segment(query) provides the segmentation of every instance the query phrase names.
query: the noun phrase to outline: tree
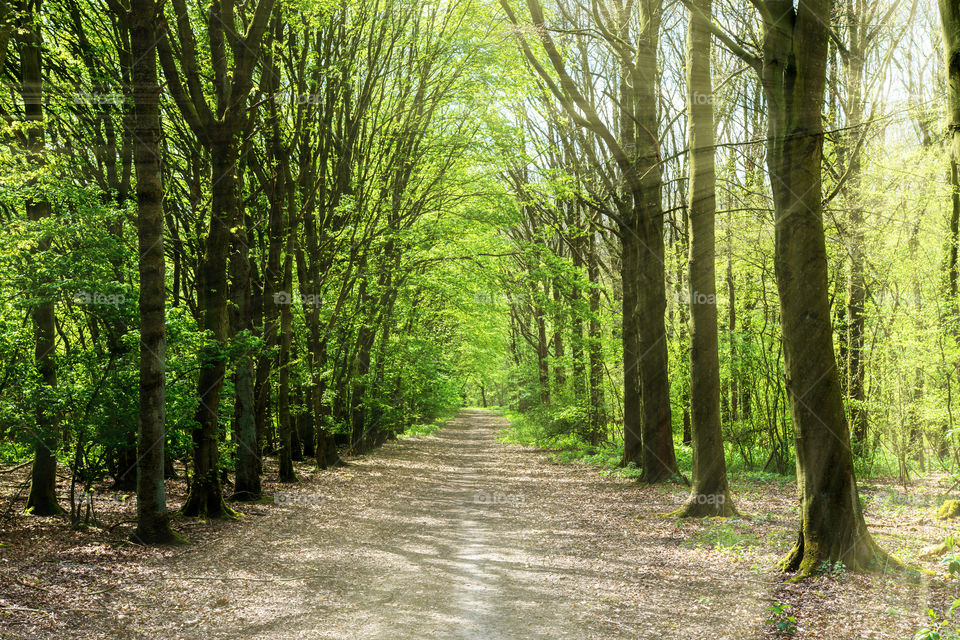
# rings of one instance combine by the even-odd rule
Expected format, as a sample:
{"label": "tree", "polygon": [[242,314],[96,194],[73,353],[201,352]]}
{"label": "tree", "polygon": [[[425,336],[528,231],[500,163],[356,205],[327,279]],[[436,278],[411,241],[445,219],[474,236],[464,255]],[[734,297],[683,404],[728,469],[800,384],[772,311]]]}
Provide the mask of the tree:
{"label": "tree", "polygon": [[799,540],[782,565],[802,576],[810,575],[824,562],[842,562],[854,571],[872,567],[880,552],[866,528],[858,496],[849,434],[834,352],[827,281],[827,265],[822,216],[822,176],[823,130],[821,117],[825,85],[831,0],[812,0],[795,6],[788,0],[767,0],[763,5],[763,52],[759,70],[769,113],[767,159],[775,206],[775,267],[782,318],[784,357],[795,438],[800,502]]}
{"label": "tree", "polygon": [[687,107],[689,140],[690,212],[689,287],[687,300],[690,306],[690,365],[691,429],[693,453],[692,484],[690,497],[678,514],[684,516],[727,516],[737,514],[729,495],[720,418],[720,377],[716,295],[715,253],[716,181],[710,30],[709,21],[712,15],[712,0],[695,0],[698,11],[691,11],[687,41]]}
{"label": "tree", "polygon": [[[620,63],[619,91],[616,124],[604,122],[595,103],[591,103],[568,71],[567,64],[547,25],[540,1],[528,0],[532,28],[550,62],[552,73],[544,67],[529,45],[525,30],[507,0],[500,1],[511,23],[517,27],[520,46],[527,60],[572,121],[596,134],[612,157],[620,176],[610,181],[624,183],[616,214],[622,247],[624,390],[624,464],[641,464],[645,482],[659,482],[675,477],[677,470],[672,431],[665,322],[666,301],[664,263],[663,214],[661,203],[662,179],[658,154],[657,52],[662,7],[659,0],[606,4],[594,14],[597,29]],[[631,34],[634,6],[639,13],[637,34]]]}
{"label": "tree", "polygon": [[233,225],[237,220],[236,172],[240,139],[250,121],[247,99],[252,88],[254,71],[273,6],[274,0],[258,0],[242,36],[233,2],[217,0],[210,5],[206,20],[215,107],[211,109],[204,89],[200,58],[190,12],[184,0],[172,0],[176,26],[176,37],[180,44],[175,50],[171,43],[171,32],[164,19],[158,49],[167,84],[180,112],[198,141],[209,151],[212,165],[211,184],[211,215],[198,277],[204,328],[213,335],[202,355],[197,389],[199,402],[194,433],[194,475],[189,496],[182,509],[186,516],[232,517],[233,511],[224,503],[220,481],[219,458],[219,407],[226,371],[225,350],[228,338],[227,313],[228,282],[227,267]]}
{"label": "tree", "polygon": [[[760,56],[748,52],[717,26],[710,27],[726,46],[758,72],[768,111],[767,164],[772,188],[775,216],[775,262],[788,393],[796,447],[800,516],[798,542],[783,562],[784,569],[803,577],[811,574],[824,562],[842,562],[854,571],[870,568],[884,555],[869,534],[861,510],[854,471],[850,437],[834,350],[827,279],[827,264],[822,205],[823,128],[822,120],[832,0],[815,0],[794,6],[790,0],[766,0],[756,5],[761,14],[763,29]],[[702,14],[692,2],[683,0],[691,11]]]}
{"label": "tree", "polygon": [[170,527],[164,488],[166,401],[166,344],[165,307],[166,297],[164,239],[163,188],[160,166],[160,90],[157,77],[156,42],[159,7],[156,0],[132,0],[128,9],[115,2],[114,7],[129,28],[132,60],[131,88],[134,116],[134,162],[137,176],[138,234],[140,288],[139,305],[141,324],[139,426],[137,450],[137,527],[131,538],[140,543],[170,543],[178,539]]}
{"label": "tree", "polygon": [[938,0],[941,19],[943,44],[947,85],[947,113],[950,148],[950,171],[952,192],[950,222],[950,245],[948,269],[949,292],[954,299],[950,301],[955,310],[957,305],[958,283],[960,279],[960,260],[958,260],[958,242],[960,242],[960,5],[950,0]]}
{"label": "tree", "polygon": [[[40,275],[38,298],[30,310],[34,333],[34,357],[40,390],[35,411],[34,456],[31,474],[31,483],[26,505],[27,510],[34,515],[57,515],[63,513],[56,496],[57,451],[59,442],[56,410],[44,396],[57,387],[55,320],[54,303],[51,292],[43,286],[49,286],[49,276]],[[38,14],[41,3],[28,0],[19,7],[20,17],[17,32],[20,48],[21,74],[21,93],[27,126],[25,134],[25,148],[35,166],[42,167],[45,141],[43,98],[42,49]],[[26,203],[27,218],[41,230],[34,254],[38,260],[52,248],[50,233],[42,229],[51,215],[50,203],[43,195],[30,196]]]}

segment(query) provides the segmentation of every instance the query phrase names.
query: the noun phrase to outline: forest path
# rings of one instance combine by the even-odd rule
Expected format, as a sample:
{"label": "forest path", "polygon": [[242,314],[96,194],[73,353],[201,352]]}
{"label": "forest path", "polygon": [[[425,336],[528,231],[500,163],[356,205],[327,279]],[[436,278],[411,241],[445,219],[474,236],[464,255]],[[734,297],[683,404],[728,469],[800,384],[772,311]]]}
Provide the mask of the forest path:
{"label": "forest path", "polygon": [[124,631],[132,637],[228,639],[411,638],[491,639],[508,638],[727,638],[739,640],[760,636],[765,604],[761,580],[734,580],[715,554],[681,546],[682,535],[670,535],[670,519],[651,516],[675,503],[677,488],[657,493],[624,480],[600,476],[595,468],[552,463],[545,452],[502,444],[495,437],[507,422],[492,411],[465,410],[434,436],[395,441],[337,471],[317,473],[311,481],[290,485],[281,505],[210,542],[197,542],[158,562],[147,575],[154,586],[126,584],[117,600],[141,599],[142,605],[128,611]]}

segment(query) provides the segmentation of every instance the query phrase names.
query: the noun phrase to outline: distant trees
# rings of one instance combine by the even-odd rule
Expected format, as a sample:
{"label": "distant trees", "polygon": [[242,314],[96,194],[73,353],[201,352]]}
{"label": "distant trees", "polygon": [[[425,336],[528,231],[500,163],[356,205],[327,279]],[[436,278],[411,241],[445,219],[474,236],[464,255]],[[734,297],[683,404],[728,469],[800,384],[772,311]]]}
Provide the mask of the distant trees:
{"label": "distant trees", "polygon": [[[658,121],[656,75],[661,5],[657,2],[642,1],[635,6],[642,16],[634,22],[633,3],[621,4],[596,12],[591,18],[620,73],[615,81],[607,80],[608,89],[618,96],[612,105],[607,103],[609,94],[593,93],[588,43],[579,43],[581,56],[567,59],[553,38],[540,2],[528,2],[530,21],[528,30],[507,0],[502,0],[502,5],[516,32],[528,63],[574,123],[587,129],[599,140],[612,165],[604,179],[609,189],[605,199],[615,207],[609,214],[617,221],[621,250],[623,373],[623,421],[624,449],[623,464],[641,465],[646,479],[656,483],[673,477],[677,471],[673,441],[664,317],[666,310],[660,168],[658,158]],[[549,70],[541,64],[538,54],[531,47],[530,40],[538,40],[550,64]],[[571,20],[572,10],[560,7],[565,20]],[[570,68],[579,69],[580,82],[573,77]]]}

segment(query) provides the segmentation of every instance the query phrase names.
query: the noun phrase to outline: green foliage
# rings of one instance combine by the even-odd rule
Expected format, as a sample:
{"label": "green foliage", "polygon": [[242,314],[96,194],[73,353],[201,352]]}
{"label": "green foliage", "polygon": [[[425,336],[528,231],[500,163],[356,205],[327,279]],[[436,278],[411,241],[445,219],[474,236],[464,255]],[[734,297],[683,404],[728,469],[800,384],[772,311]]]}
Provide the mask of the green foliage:
{"label": "green foliage", "polygon": [[821,562],[817,569],[818,574],[840,581],[846,574],[846,565],[840,561],[831,562],[826,560]]}
{"label": "green foliage", "polygon": [[447,419],[437,419],[432,422],[412,425],[406,428],[403,433],[399,434],[399,438],[416,437],[425,437],[434,436],[444,425]]}
{"label": "green foliage", "polygon": [[789,614],[788,610],[792,608],[792,605],[781,603],[778,601],[766,609],[772,614],[764,623],[772,626],[778,635],[789,636],[795,634],[797,630],[796,620],[795,617]]}
{"label": "green foliage", "polygon": [[913,637],[913,640],[957,640],[960,636],[960,626],[954,619],[954,613],[960,606],[960,599],[956,599],[946,612],[941,616],[932,608],[927,609],[928,624],[917,631]]}

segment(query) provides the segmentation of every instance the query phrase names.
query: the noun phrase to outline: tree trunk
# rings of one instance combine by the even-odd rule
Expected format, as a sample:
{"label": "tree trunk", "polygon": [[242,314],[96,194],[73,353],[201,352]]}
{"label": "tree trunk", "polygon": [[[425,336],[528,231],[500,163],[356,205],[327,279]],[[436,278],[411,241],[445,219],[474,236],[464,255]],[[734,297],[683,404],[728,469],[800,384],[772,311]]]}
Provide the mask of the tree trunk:
{"label": "tree trunk", "polygon": [[693,455],[691,495],[678,515],[692,517],[736,515],[736,511],[729,494],[720,419],[720,385],[716,293],[715,252],[715,218],[716,212],[714,119],[710,53],[712,0],[697,0],[699,11],[691,11],[687,42],[687,65],[690,197],[690,231],[689,284],[690,321],[691,421]]}
{"label": "tree trunk", "polygon": [[[581,406],[586,405],[586,374],[584,342],[584,320],[582,308],[583,302],[583,296],[580,282],[576,281],[571,288],[571,296],[569,301],[571,317],[571,328],[570,340],[571,346],[573,394],[574,402]],[[579,275],[584,266],[584,259],[583,252],[586,245],[584,238],[578,237],[573,253],[573,265]],[[573,228],[580,228],[581,222],[578,215],[570,223]]]}
{"label": "tree trunk", "polygon": [[[32,162],[42,164],[45,143],[41,56],[42,44],[35,12],[39,12],[40,2],[25,4],[18,31],[20,42],[21,72],[21,89],[26,124],[26,150]],[[58,426],[51,399],[39,399],[35,414],[36,420],[34,459],[32,467],[30,488],[26,504],[27,512],[41,516],[58,515],[64,512],[57,501],[56,486],[57,450],[59,445]],[[33,326],[35,365],[44,393],[53,391],[57,385],[54,301],[44,293],[30,311]],[[30,196],[26,203],[27,219],[33,223],[40,223],[50,217],[51,209],[49,202],[44,199]],[[51,238],[43,233],[33,254],[41,256],[51,250]]]}
{"label": "tree trunk", "polygon": [[[292,451],[293,441],[293,427],[290,409],[290,355],[292,335],[292,261],[291,240],[287,239],[287,253],[284,259],[283,274],[283,290],[288,300],[280,305],[279,357],[278,362],[278,409],[279,431],[278,436],[279,482],[295,482],[297,478],[294,471]],[[293,237],[294,231],[292,227],[288,230],[289,238]]]}
{"label": "tree trunk", "polygon": [[[960,261],[957,256],[960,252],[960,6],[953,0],[939,0],[938,4],[942,22],[942,37],[947,77],[947,107],[948,129],[950,137],[950,179],[952,191],[949,236],[948,267],[948,308],[953,315],[960,313],[960,301],[958,301],[958,286],[960,286]],[[941,441],[940,451],[942,456],[946,454],[946,447],[949,437],[946,433],[950,429],[945,429]],[[960,341],[960,331],[954,329],[955,340]]]}
{"label": "tree trunk", "polygon": [[370,444],[375,435],[372,431],[372,427],[367,422],[367,409],[366,405],[371,354],[375,336],[375,330],[368,324],[374,320],[368,317],[358,332],[357,341],[357,352],[355,372],[356,379],[353,385],[351,398],[350,417],[352,428],[351,450],[355,453],[363,453],[372,448]]}
{"label": "tree trunk", "polygon": [[847,383],[852,439],[855,452],[862,452],[866,441],[868,424],[865,403],[866,398],[864,381],[865,373],[863,356],[865,329],[864,311],[866,298],[864,212],[862,201],[861,183],[862,163],[857,143],[862,134],[864,49],[862,28],[859,15],[852,0],[847,0],[849,42],[846,63],[847,123],[848,132],[844,152],[848,155],[847,178],[845,191],[846,201],[849,208],[848,229],[850,263],[848,280],[847,319]]}
{"label": "tree trunk", "polygon": [[637,466],[643,466],[643,407],[641,387],[640,352],[638,333],[638,303],[636,289],[638,264],[635,234],[625,225],[621,230],[622,238],[621,276],[622,282],[622,326],[621,335],[623,358],[623,426],[624,454],[620,464],[624,466],[632,463]]}
{"label": "tree trunk", "polygon": [[[252,354],[244,353],[237,362],[235,377],[235,415],[237,442],[235,486],[231,499],[242,501],[258,500],[261,496],[260,461],[260,450],[257,439],[255,397],[255,374]],[[234,336],[241,332],[253,333],[253,316],[252,311],[250,266],[247,226],[246,222],[237,228],[230,264],[232,280],[232,291],[234,319]]]}
{"label": "tree trunk", "polygon": [[638,279],[635,283],[637,336],[643,418],[643,480],[652,483],[669,480],[678,474],[673,441],[665,316],[666,310],[664,224],[661,202],[662,179],[658,143],[656,136],[659,124],[658,47],[662,7],[662,0],[646,0],[642,5],[643,30],[638,36],[636,46],[636,64],[633,73],[635,108],[630,125],[636,128],[636,184],[633,194],[634,216]]}
{"label": "tree trunk", "polygon": [[556,309],[554,318],[555,324],[553,328],[553,339],[555,363],[554,368],[554,384],[562,402],[566,395],[566,389],[567,380],[565,364],[565,348],[563,336],[564,322],[564,310],[559,278],[553,282],[553,299]]}
{"label": "tree trunk", "polygon": [[545,315],[542,304],[534,303],[534,312],[537,329],[537,351],[538,375],[540,403],[545,406],[549,405],[551,401],[550,387],[549,364],[548,360],[549,354],[549,346],[547,338]]}
{"label": "tree trunk", "polygon": [[821,118],[825,85],[830,0],[807,0],[795,10],[790,0],[768,0],[769,16],[765,19],[761,79],[770,115],[767,154],[775,208],[775,267],[780,303],[787,388],[795,437],[800,505],[800,526],[797,544],[782,564],[784,569],[805,577],[817,570],[822,562],[841,562],[854,571],[872,566],[880,553],[867,530],[859,502],[848,429],[834,351],[828,292],[828,270],[821,208],[822,190],[821,180],[823,132]]}
{"label": "tree trunk", "polygon": [[596,232],[591,228],[589,233],[587,269],[589,281],[591,285],[589,296],[588,350],[589,368],[590,435],[590,444],[598,445],[605,435],[606,418],[603,383],[602,329],[599,316],[600,312],[599,268],[596,244]]}
{"label": "tree trunk", "polygon": [[134,158],[137,180],[139,268],[140,288],[139,302],[141,342],[140,355],[139,437],[137,445],[137,528],[130,538],[142,544],[169,543],[179,540],[170,527],[164,488],[165,464],[165,373],[166,351],[165,318],[165,277],[163,191],[159,143],[161,132],[159,104],[160,92],[157,74],[155,26],[158,8],[156,0],[132,0],[128,23],[133,62],[132,81],[134,120]]}
{"label": "tree trunk", "polygon": [[212,334],[213,343],[203,349],[200,358],[198,393],[199,402],[193,434],[194,450],[193,454],[194,472],[189,495],[182,509],[183,515],[212,518],[235,517],[235,512],[226,505],[223,498],[219,470],[219,407],[226,369],[226,363],[223,351],[227,345],[227,263],[231,242],[231,228],[236,207],[235,180],[237,149],[232,133],[227,127],[218,126],[211,149],[212,173],[212,212],[205,250],[199,272],[200,286],[199,296],[203,313],[204,329]]}
{"label": "tree trunk", "polygon": [[954,306],[960,278],[960,265],[958,265],[958,237],[960,226],[960,173],[957,168],[960,164],[960,6],[954,0],[939,0],[939,7],[942,23],[942,37],[947,77],[947,106],[948,130],[950,135],[952,202],[950,230],[949,284]]}
{"label": "tree trunk", "polygon": [[[302,462],[304,458],[303,452],[304,424],[302,412],[291,418],[291,460],[295,462]],[[302,387],[298,384],[294,393],[292,394],[298,404],[302,405],[302,397],[303,399]],[[290,360],[296,361],[298,359],[294,353]]]}

